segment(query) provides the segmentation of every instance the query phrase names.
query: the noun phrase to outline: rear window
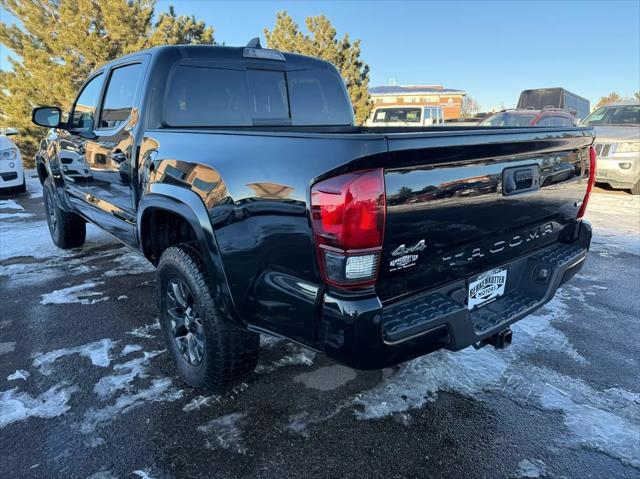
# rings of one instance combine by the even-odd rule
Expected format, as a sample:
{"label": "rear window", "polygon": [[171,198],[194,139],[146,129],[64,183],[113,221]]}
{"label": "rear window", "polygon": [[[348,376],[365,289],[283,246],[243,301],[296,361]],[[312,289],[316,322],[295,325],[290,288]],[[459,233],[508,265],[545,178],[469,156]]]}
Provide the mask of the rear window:
{"label": "rear window", "polygon": [[561,90],[557,89],[542,89],[538,90],[528,90],[521,93],[517,107],[521,109],[530,108],[540,110],[546,107],[554,107],[561,108]]}
{"label": "rear window", "polygon": [[480,126],[490,126],[509,127],[530,126],[532,121],[536,118],[537,114],[535,113],[529,114],[499,113],[492,116],[480,123]]}
{"label": "rear window", "polygon": [[353,114],[340,77],[328,70],[310,70],[287,72],[264,70],[243,70],[181,65],[174,70],[169,84],[165,101],[165,123],[170,126],[182,127],[231,126],[248,126],[271,125],[277,126],[348,125],[353,124]]}
{"label": "rear window", "polygon": [[421,118],[421,108],[386,108],[376,110],[373,120],[374,123],[401,122],[419,123]]}

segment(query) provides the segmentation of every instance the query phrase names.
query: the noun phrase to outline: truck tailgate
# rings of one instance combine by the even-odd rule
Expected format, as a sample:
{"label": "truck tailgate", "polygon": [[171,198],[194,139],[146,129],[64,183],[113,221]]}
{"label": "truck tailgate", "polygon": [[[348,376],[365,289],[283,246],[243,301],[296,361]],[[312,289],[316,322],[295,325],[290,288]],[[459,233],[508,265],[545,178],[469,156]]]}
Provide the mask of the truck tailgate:
{"label": "truck tailgate", "polygon": [[587,188],[589,172],[589,146],[593,141],[590,129],[573,128],[560,130],[523,129],[494,132],[483,130],[444,133],[441,137],[416,133],[387,135],[389,154],[385,167],[387,210],[382,256],[376,289],[381,300],[387,302],[492,269],[530,252],[573,235],[576,217]]}

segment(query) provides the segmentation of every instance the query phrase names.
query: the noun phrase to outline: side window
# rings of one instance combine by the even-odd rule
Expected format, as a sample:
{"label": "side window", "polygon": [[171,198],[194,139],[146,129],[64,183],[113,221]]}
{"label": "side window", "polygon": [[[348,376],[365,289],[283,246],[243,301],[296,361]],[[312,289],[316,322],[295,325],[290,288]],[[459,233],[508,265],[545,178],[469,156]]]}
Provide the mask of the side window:
{"label": "side window", "polygon": [[71,118],[71,129],[75,130],[86,131],[93,129],[95,114],[100,94],[103,81],[103,74],[101,73],[88,82],[78,97],[72,111]]}
{"label": "side window", "polygon": [[133,107],[138,85],[142,70],[142,64],[132,64],[126,66],[114,69],[111,73],[104,100],[98,129],[99,128],[114,128],[120,126],[128,119]]}

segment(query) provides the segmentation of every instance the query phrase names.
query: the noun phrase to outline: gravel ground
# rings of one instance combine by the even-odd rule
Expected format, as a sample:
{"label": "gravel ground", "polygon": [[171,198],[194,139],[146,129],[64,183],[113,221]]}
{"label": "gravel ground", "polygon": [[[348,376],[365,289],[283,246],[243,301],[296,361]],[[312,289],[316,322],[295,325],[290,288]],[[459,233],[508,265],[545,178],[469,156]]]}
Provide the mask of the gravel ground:
{"label": "gravel ground", "polygon": [[157,324],[153,272],[145,261],[91,226],[85,247],[63,253],[51,244],[44,219],[40,185],[30,177],[27,195],[0,198],[0,477],[168,478],[173,477],[368,477],[372,478],[495,477],[640,478],[640,333],[640,200],[627,194],[600,189],[593,195],[589,216],[596,230],[593,247],[584,269],[547,306],[515,326],[513,346],[504,351],[468,349],[458,353],[440,352],[382,371],[357,372],[285,341],[263,338],[260,363],[253,377],[226,394],[204,396],[182,384],[164,348]]}

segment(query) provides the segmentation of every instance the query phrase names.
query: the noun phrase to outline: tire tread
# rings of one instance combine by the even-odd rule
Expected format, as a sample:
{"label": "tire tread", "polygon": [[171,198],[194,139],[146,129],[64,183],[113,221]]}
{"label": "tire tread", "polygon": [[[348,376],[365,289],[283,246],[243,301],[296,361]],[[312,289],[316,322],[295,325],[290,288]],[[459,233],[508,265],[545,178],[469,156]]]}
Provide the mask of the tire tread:
{"label": "tire tread", "polygon": [[[158,303],[161,308],[162,282],[161,277],[164,273],[164,267],[170,264],[189,277],[197,290],[192,293],[198,297],[200,312],[205,318],[205,353],[206,369],[201,381],[196,381],[192,378],[183,376],[186,382],[196,387],[212,391],[221,391],[246,378],[253,372],[257,364],[259,345],[259,335],[240,328],[221,311],[211,287],[206,266],[196,243],[188,242],[167,248],[162,255],[157,269]],[[181,357],[175,359],[181,362]]]}

